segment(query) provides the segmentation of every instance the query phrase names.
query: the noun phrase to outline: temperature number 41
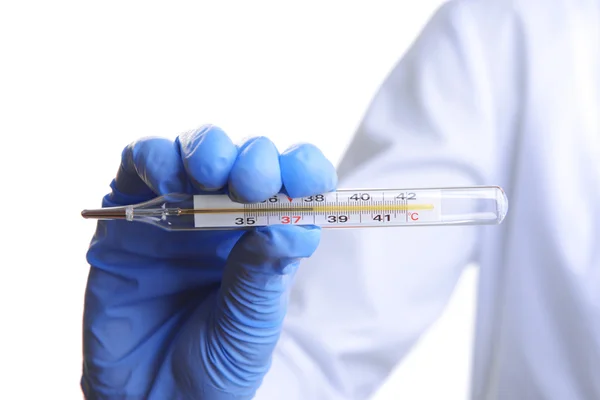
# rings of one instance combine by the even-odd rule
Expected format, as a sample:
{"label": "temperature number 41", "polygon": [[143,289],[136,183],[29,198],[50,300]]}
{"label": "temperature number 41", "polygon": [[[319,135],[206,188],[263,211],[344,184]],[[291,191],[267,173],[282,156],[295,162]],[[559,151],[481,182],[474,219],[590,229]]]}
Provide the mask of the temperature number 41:
{"label": "temperature number 41", "polygon": [[389,222],[391,218],[392,217],[388,214],[383,215],[379,214],[380,215],[375,215],[373,218],[373,220],[381,222]]}

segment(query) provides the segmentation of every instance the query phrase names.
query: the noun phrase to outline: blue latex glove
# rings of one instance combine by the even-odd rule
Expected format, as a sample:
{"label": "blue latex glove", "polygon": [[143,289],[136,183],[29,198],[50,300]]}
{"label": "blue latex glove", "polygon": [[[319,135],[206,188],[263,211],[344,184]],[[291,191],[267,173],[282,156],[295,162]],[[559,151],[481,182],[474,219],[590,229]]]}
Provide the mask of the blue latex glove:
{"label": "blue latex glove", "polygon": [[[318,227],[276,226],[249,231],[167,232],[146,224],[123,221],[100,221],[88,252],[88,261],[91,266],[85,297],[84,328],[84,358],[82,388],[88,399],[208,399],[213,400],[252,399],[269,367],[272,353],[277,342],[286,310],[286,297],[300,259],[311,256],[321,239]],[[222,192],[241,202],[259,202],[281,191],[293,197],[301,197],[334,190],[337,183],[334,167],[315,146],[299,144],[280,155],[271,141],[264,137],[251,139],[237,148],[220,128],[208,126],[179,136],[175,142],[158,138],[146,138],[132,144],[123,151],[121,167],[111,185],[113,191],[103,199],[103,206],[125,205],[144,201],[169,192],[211,193]]]}

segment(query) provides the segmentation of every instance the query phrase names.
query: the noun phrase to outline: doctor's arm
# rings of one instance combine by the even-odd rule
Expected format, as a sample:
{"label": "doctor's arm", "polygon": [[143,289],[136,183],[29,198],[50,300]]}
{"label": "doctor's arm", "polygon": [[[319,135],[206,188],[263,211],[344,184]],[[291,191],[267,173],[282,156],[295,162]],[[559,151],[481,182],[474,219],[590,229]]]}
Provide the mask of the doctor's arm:
{"label": "doctor's arm", "polygon": [[[324,231],[321,243],[315,254],[305,262],[296,277],[281,338],[275,350],[272,366],[256,396],[258,400],[273,399],[366,399],[373,394],[421,336],[442,313],[465,266],[475,261],[479,238],[486,232],[475,226],[436,227]],[[510,23],[494,18],[494,2],[487,8],[467,2],[450,2],[441,7],[406,54],[385,80],[372,102],[338,169],[339,188],[405,188],[484,185],[495,184],[497,113],[501,99],[494,91],[490,53],[505,51],[494,46],[510,40]],[[506,24],[504,39],[497,37],[497,43],[483,43],[487,38],[493,39],[499,24]]]}

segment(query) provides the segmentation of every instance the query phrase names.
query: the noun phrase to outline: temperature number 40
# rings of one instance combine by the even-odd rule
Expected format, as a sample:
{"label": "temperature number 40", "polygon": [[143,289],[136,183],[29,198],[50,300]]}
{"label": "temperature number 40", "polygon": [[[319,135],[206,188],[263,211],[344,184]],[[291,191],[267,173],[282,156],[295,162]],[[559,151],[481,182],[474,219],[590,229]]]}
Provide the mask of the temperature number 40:
{"label": "temperature number 40", "polygon": [[351,200],[359,201],[360,200],[365,201],[369,201],[370,199],[370,195],[367,193],[357,193],[359,194],[354,194],[348,198]]}

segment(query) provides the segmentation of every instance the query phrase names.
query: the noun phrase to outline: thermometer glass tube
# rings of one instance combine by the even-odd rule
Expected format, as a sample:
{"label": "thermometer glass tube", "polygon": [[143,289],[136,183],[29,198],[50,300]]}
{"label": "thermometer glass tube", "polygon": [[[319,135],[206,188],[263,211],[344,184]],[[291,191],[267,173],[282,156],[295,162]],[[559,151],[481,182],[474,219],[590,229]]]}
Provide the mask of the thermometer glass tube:
{"label": "thermometer glass tube", "polygon": [[291,198],[283,194],[274,195],[260,203],[244,204],[232,201],[227,195],[221,194],[198,195],[175,193],[159,197],[147,202],[126,206],[82,211],[83,218],[104,219],[118,219],[151,224],[167,230],[203,230],[242,229],[278,224],[315,225],[325,228],[349,228],[438,225],[481,225],[500,224],[508,212],[508,200],[503,190],[496,186],[477,186],[472,187],[402,189],[342,189],[331,192],[299,198]]}

